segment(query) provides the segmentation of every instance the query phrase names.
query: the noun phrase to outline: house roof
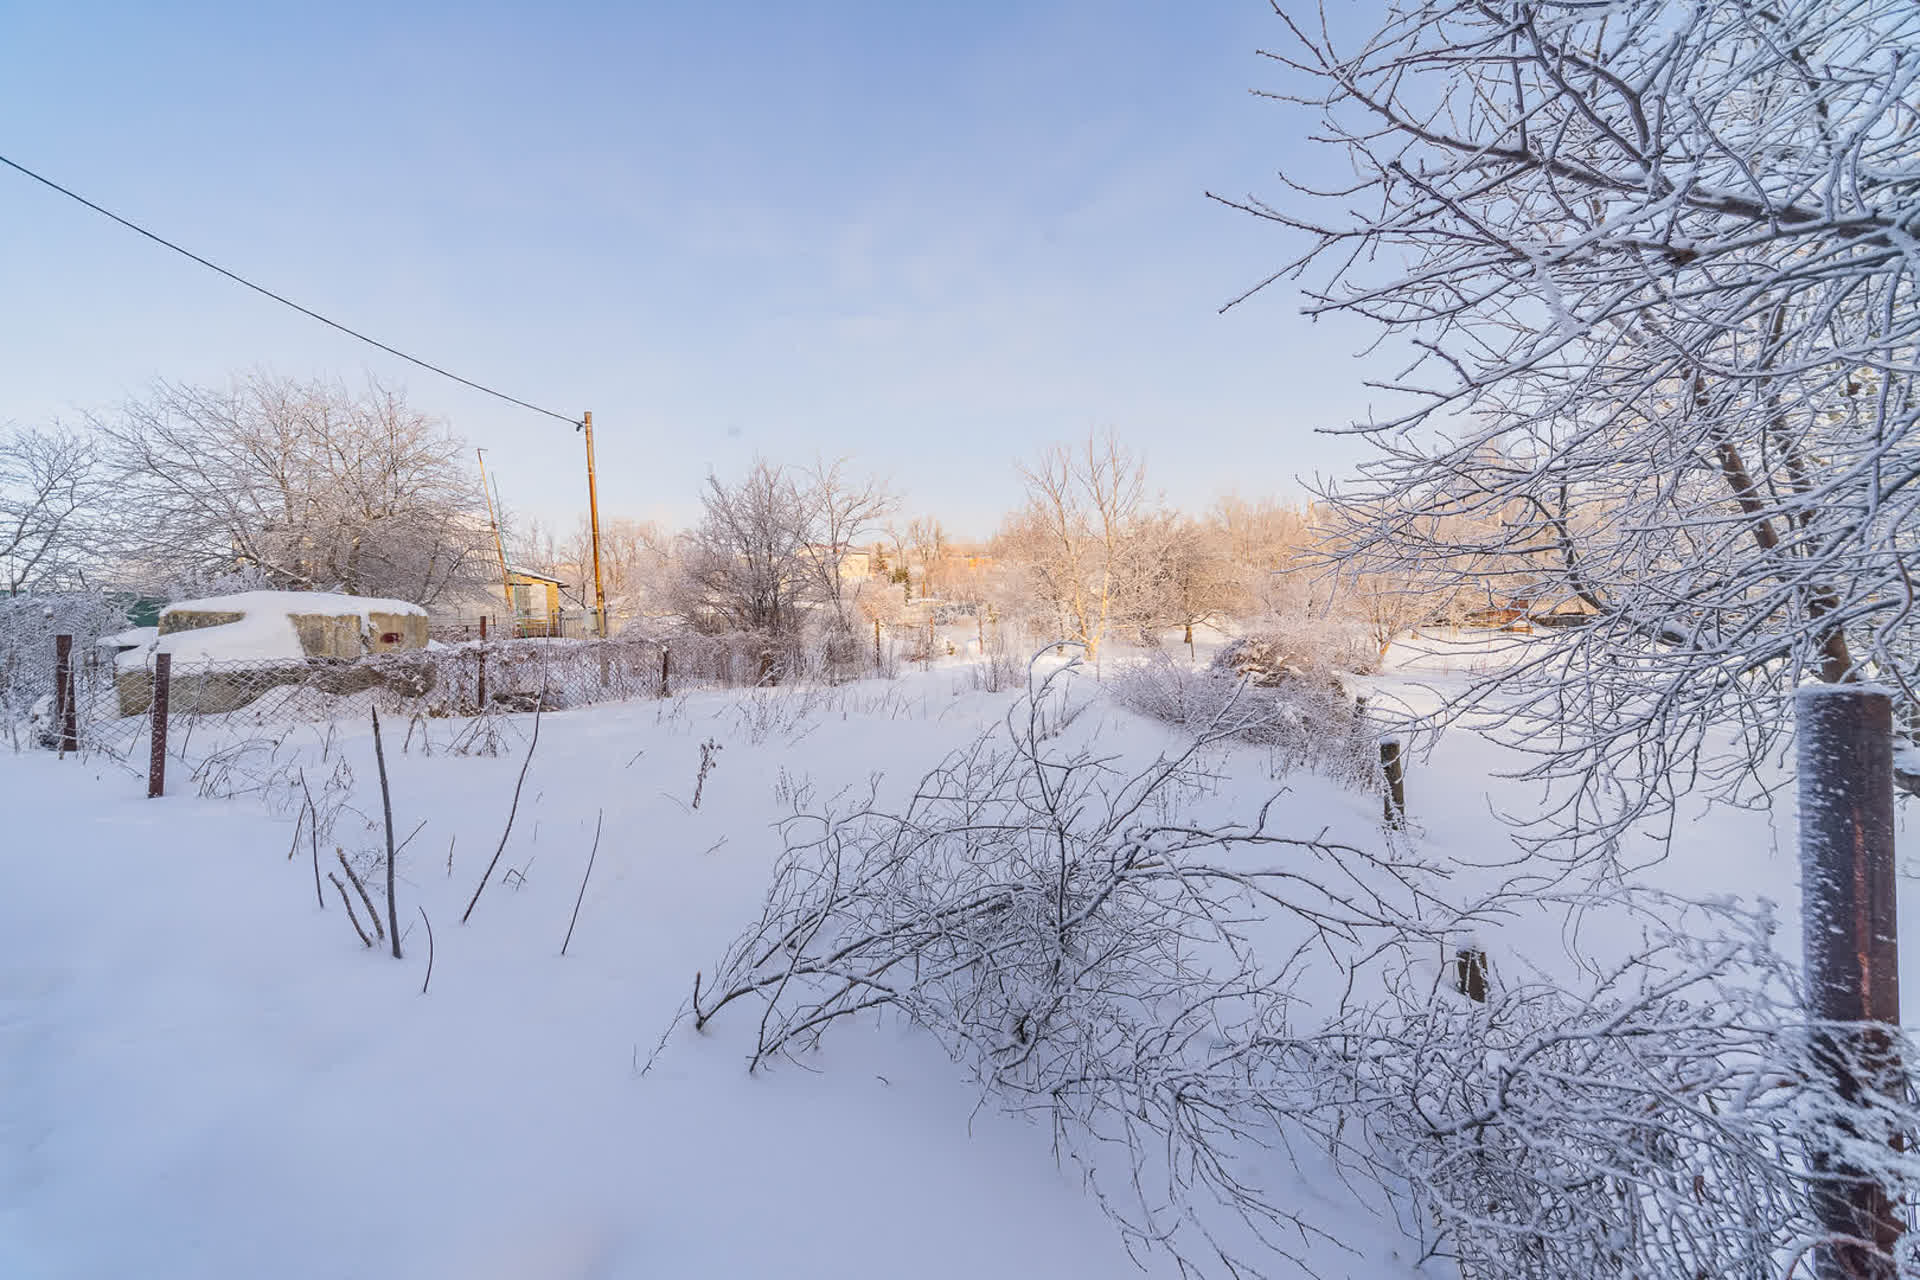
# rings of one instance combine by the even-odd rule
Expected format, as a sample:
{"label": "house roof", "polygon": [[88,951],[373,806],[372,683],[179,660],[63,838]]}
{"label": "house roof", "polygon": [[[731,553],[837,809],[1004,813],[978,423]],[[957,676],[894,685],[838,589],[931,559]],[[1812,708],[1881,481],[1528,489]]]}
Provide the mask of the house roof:
{"label": "house roof", "polygon": [[543,583],[548,583],[560,586],[568,585],[563,579],[514,566],[508,564],[507,569],[509,577],[517,577]]}

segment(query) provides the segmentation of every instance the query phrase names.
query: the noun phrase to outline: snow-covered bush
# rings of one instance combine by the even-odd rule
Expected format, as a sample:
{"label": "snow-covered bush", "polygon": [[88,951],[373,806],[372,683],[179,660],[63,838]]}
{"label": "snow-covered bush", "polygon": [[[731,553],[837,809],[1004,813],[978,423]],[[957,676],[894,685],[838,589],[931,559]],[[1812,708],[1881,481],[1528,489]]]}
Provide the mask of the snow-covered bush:
{"label": "snow-covered bush", "polygon": [[1275,686],[1288,680],[1335,680],[1338,674],[1364,674],[1378,670],[1378,652],[1361,627],[1348,621],[1300,617],[1269,616],[1256,622],[1217,653],[1210,664],[1215,671],[1244,677],[1261,686]]}
{"label": "snow-covered bush", "polygon": [[934,1035],[1008,1107],[1043,1114],[1136,1248],[1166,1250],[1190,1263],[1228,1254],[1247,1233],[1312,1229],[1244,1164],[1261,1142],[1278,1140],[1309,1094],[1286,1078],[1312,1058],[1289,1039],[1290,984],[1311,947],[1282,948],[1275,964],[1258,959],[1247,930],[1251,905],[1266,902],[1322,948],[1351,955],[1383,930],[1406,934],[1423,868],[1337,844],[1272,831],[1265,807],[1241,823],[1202,822],[1192,809],[1209,792],[1195,759],[1228,730],[1203,731],[1179,751],[1124,769],[1078,725],[1077,663],[1038,679],[1001,724],[936,766],[897,814],[867,803],[796,815],[784,821],[785,848],[762,914],[696,986],[691,1016],[701,1028],[724,1011],[753,1008],[753,1066],[809,1048],[839,1021],[889,1006]]}
{"label": "snow-covered bush", "polygon": [[806,736],[817,725],[817,718],[836,696],[830,687],[820,682],[808,681],[744,690],[729,706],[736,726],[749,743],[758,745],[774,738],[784,739],[791,745]]}
{"label": "snow-covered bush", "polygon": [[859,677],[872,664],[871,647],[850,619],[821,610],[810,618],[802,630],[804,648],[810,657],[809,666],[817,668],[821,677],[832,683],[841,683]]}
{"label": "snow-covered bush", "polygon": [[998,626],[986,638],[977,663],[968,666],[968,680],[971,687],[982,692],[997,693],[1020,687],[1025,681],[1025,665],[1009,647],[1004,630]]}
{"label": "snow-covered bush", "polygon": [[[1341,1156],[1357,1174],[1398,1178],[1420,1211],[1408,1220],[1438,1233],[1430,1247],[1461,1260],[1463,1274],[1479,1277],[1619,1276],[1672,1278],[1791,1275],[1794,1256],[1825,1235],[1812,1210],[1819,1178],[1809,1161],[1809,1146],[1844,1133],[1845,1158],[1908,1204],[1920,1186],[1920,1164],[1890,1144],[1920,1121],[1905,1092],[1838,1097],[1814,1045],[1835,1043],[1830,1033],[1805,1024],[1795,967],[1771,949],[1768,918],[1718,906],[1625,894],[1606,905],[1645,927],[1644,939],[1579,990],[1541,976],[1494,986],[1483,1004],[1466,999],[1445,980],[1406,976],[1383,1004],[1337,1021],[1324,1033],[1326,1105],[1343,1120]],[[1855,1079],[1873,1079],[1869,1067],[1855,1063]],[[1892,1278],[1892,1267],[1859,1272]]]}
{"label": "snow-covered bush", "polygon": [[1179,727],[1191,734],[1223,736],[1268,747],[1276,776],[1302,768],[1311,769],[1350,786],[1367,787],[1378,782],[1377,737],[1332,677],[1300,674],[1260,683],[1217,666],[1201,672],[1158,654],[1145,661],[1118,668],[1103,682],[1112,699],[1133,712]]}
{"label": "snow-covered bush", "polygon": [[[842,1022],[889,1009],[936,1038],[1006,1109],[1040,1116],[1135,1250],[1170,1253],[1183,1276],[1280,1274],[1291,1249],[1338,1232],[1291,1180],[1321,1158],[1432,1253],[1456,1258],[1475,1280],[1608,1276],[1650,1280],[1783,1276],[1833,1235],[1820,1228],[1815,1202],[1865,1175],[1908,1204],[1920,1190],[1920,1163],[1893,1142],[1920,1123],[1904,1092],[1866,1058],[1845,1056],[1850,1029],[1807,1025],[1793,966],[1771,950],[1767,921],[1732,910],[1611,892],[1544,902],[1529,891],[1506,890],[1465,909],[1445,906],[1446,870],[1404,857],[1278,833],[1266,804],[1225,817],[1197,759],[1233,734],[1232,703],[1182,751],[1131,766],[1074,718],[1073,666],[1038,680],[1002,723],[922,777],[902,809],[832,803],[784,820],[785,847],[760,917],[695,984],[690,1012],[697,1028],[751,1009],[752,1068],[810,1049]],[[1484,1004],[1468,999],[1437,965],[1472,922],[1561,908],[1609,921],[1610,958],[1584,983],[1496,970]]]}

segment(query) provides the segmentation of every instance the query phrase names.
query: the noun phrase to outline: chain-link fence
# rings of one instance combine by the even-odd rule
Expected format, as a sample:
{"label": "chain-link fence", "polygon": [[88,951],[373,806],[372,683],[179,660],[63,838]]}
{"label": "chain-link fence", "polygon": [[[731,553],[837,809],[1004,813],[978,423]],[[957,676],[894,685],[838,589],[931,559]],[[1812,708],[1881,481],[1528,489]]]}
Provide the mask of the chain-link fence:
{"label": "chain-link fence", "polygon": [[91,700],[90,691],[107,676],[110,660],[99,646],[100,637],[126,626],[124,611],[102,594],[78,593],[0,598],[0,741],[16,749],[26,746],[29,738],[49,731],[60,695],[57,682],[58,636],[69,636],[69,659],[80,698],[77,710],[83,719]]}
{"label": "chain-link fence", "polygon": [[[773,686],[798,682],[835,684],[972,654],[971,625],[964,636],[917,624],[805,640],[745,632],[709,636],[688,632],[607,640],[487,640],[370,655],[354,661],[330,660],[172,661],[168,713],[175,720],[218,716],[260,726],[364,717],[370,706],[400,717],[446,718],[560,709],[670,696],[693,689]],[[82,734],[149,715],[154,696],[154,661],[150,654],[125,653],[117,659],[75,646],[75,698]],[[52,691],[52,649],[48,649],[46,679],[35,683]],[[989,666],[1006,647],[989,641]]]}
{"label": "chain-link fence", "polygon": [[[448,645],[481,640],[542,639],[598,639],[598,618],[593,610],[570,609],[555,612],[511,613],[500,611],[477,611],[472,613],[435,615],[429,623],[429,635],[435,640]],[[610,618],[608,631],[618,634],[622,625],[622,619]]]}

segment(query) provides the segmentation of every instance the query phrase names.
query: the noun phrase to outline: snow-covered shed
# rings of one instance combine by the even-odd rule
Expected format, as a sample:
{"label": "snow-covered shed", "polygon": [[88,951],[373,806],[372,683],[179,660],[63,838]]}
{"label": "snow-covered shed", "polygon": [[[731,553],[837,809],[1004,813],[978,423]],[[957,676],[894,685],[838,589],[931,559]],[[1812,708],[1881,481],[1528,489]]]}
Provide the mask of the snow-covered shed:
{"label": "snow-covered shed", "polygon": [[287,660],[306,658],[357,659],[368,653],[427,647],[427,612],[419,606],[405,601],[316,592],[257,591],[174,603],[161,610],[158,622],[158,651],[173,653],[175,664],[194,659],[206,661]]}
{"label": "snow-covered shed", "polygon": [[120,652],[115,684],[122,715],[145,713],[153,695],[149,658],[161,652],[171,655],[176,701],[204,712],[234,710],[277,681],[283,683],[298,679],[310,660],[353,661],[370,654],[427,648],[427,611],[411,602],[316,592],[257,591],[174,603],[162,609],[150,643]]}

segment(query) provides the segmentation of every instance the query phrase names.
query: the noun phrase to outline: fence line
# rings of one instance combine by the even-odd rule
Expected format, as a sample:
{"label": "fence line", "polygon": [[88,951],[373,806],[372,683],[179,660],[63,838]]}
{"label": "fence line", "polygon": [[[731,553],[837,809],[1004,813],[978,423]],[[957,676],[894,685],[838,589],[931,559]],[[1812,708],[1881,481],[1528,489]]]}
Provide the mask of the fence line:
{"label": "fence line", "polygon": [[[193,661],[177,656],[172,661],[169,711],[176,725],[216,716],[261,726],[364,716],[369,705],[394,716],[444,718],[571,708],[668,696],[700,688],[742,688],[799,682],[829,684],[898,673],[904,666],[926,664],[965,651],[973,636],[956,645],[919,624],[883,628],[879,646],[865,638],[812,644],[754,633],[707,636],[690,633],[605,640],[487,640],[370,655],[359,659]],[[126,726],[153,713],[156,662],[150,654],[142,661],[73,662],[74,701],[80,736],[119,735]],[[997,636],[985,656],[993,661],[1005,656]],[[35,723],[42,740],[59,726]]]}

